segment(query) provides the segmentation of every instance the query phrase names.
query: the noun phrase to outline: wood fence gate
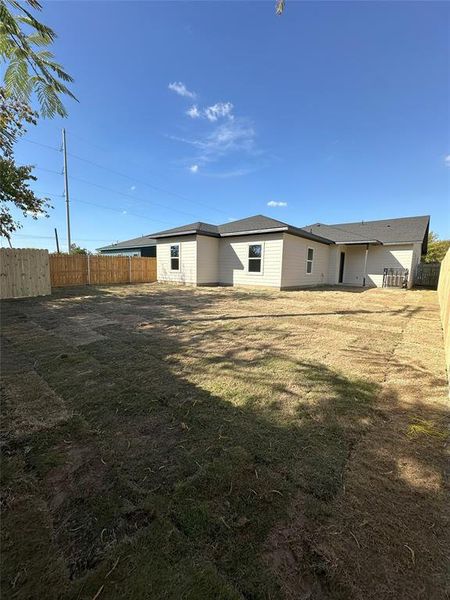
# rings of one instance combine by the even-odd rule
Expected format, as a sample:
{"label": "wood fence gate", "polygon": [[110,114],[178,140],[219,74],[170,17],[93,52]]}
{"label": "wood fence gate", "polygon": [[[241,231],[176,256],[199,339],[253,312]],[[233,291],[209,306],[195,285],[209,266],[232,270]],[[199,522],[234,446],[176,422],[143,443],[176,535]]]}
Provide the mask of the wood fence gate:
{"label": "wood fence gate", "polygon": [[0,298],[4,299],[13,298],[33,297],[37,296],[48,295],[51,293],[50,283],[49,262],[49,255],[47,250],[34,249],[0,248]]}
{"label": "wood fence gate", "polygon": [[438,284],[441,265],[440,263],[419,263],[416,268],[414,276],[414,285],[433,289],[437,289]]}
{"label": "wood fence gate", "polygon": [[143,257],[105,256],[50,254],[50,265],[51,287],[112,284],[129,283],[148,283],[156,281],[156,258]]}

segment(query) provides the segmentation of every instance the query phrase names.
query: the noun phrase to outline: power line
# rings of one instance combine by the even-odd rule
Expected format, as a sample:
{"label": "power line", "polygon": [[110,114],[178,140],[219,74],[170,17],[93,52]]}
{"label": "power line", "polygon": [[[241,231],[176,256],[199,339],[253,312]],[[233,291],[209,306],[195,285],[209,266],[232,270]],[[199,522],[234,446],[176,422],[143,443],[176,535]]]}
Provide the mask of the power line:
{"label": "power line", "polygon": [[71,153],[68,153],[71,157],[99,168],[128,179],[132,181],[148,187],[157,191],[168,194],[194,204],[197,204],[206,208],[209,210],[213,210],[220,213],[228,215],[227,212],[217,208],[209,206],[200,202],[193,200],[177,192],[175,192],[159,187],[134,177],[120,172],[116,170],[97,163],[88,159],[76,155]]}
{"label": "power line", "polygon": [[[162,204],[153,201],[149,201],[138,197],[134,195],[128,194],[90,181],[71,175],[71,179],[73,179],[82,183],[96,187],[102,189],[111,193],[123,196],[130,199],[134,201],[141,202],[152,205],[160,207],[166,210],[171,210],[190,217],[195,219],[198,217],[192,213],[185,212],[179,209],[168,207]],[[62,175],[62,173],[57,171],[41,167],[36,166],[35,168],[42,171],[51,173],[53,174]]]}
{"label": "power line", "polygon": [[104,152],[108,152],[108,150],[103,147],[93,143],[90,141],[80,136],[72,131],[67,129],[67,130],[70,134],[70,135],[91,146]]}
{"label": "power line", "polygon": [[159,203],[153,201],[149,201],[127,193],[118,191],[96,183],[88,181],[79,177],[71,176],[71,178],[83,183],[97,187],[106,191],[126,197],[135,201],[147,203],[156,206],[161,207],[167,210],[171,210],[190,217],[197,218],[194,214],[183,211],[179,209],[168,207]]}
{"label": "power line", "polygon": [[[173,196],[186,201],[220,213],[228,216],[228,213],[225,211],[216,207],[212,207],[199,201],[195,201],[177,192],[165,189],[132,176],[118,171],[109,167],[102,165],[91,160],[69,152],[67,154],[73,158],[91,165],[97,168],[102,169],[150,188],[156,191]],[[56,147],[45,144],[32,140],[24,138],[24,141],[59,152],[61,152],[61,149]],[[184,214],[197,218],[196,215],[178,210],[179,214]],[[157,205],[167,209],[170,208],[164,205],[158,204]],[[176,209],[171,208],[171,210],[176,210]],[[74,134],[70,132],[72,136]],[[75,137],[80,137],[76,135]]]}
{"label": "power line", "polygon": [[161,223],[167,225],[171,225],[170,222],[163,221],[147,217],[146,216],[119,209],[108,207],[91,202],[72,197],[72,200],[77,203],[81,203],[89,205],[94,206],[101,209],[108,210],[121,213],[121,214],[125,215],[133,216],[140,219],[144,219],[152,222]]}
{"label": "power line", "polygon": [[[13,233],[12,235],[16,237],[35,239],[50,239],[54,240],[54,236],[33,235],[21,234]],[[77,241],[84,242],[105,242],[110,243],[110,240],[102,239],[87,239],[77,238]],[[67,238],[62,238],[65,239]]]}
{"label": "power line", "polygon": [[[81,203],[93,206],[102,209],[117,212],[128,216],[132,216],[137,218],[146,220],[157,223],[161,223],[167,225],[171,225],[171,222],[164,221],[139,214],[126,210],[110,207],[98,204],[93,202],[80,199],[77,196],[73,197],[72,195],[72,200],[76,203]],[[38,190],[34,190],[40,195],[62,199],[64,198],[64,194],[55,194]]]}
{"label": "power line", "polygon": [[61,171],[57,171],[41,167],[37,166],[34,167],[34,169],[42,171],[47,172],[61,176],[63,174]]}
{"label": "power line", "polygon": [[59,148],[38,142],[37,141],[25,138],[22,138],[22,141],[46,148],[49,149],[53,150],[57,152],[61,152],[61,148]]}

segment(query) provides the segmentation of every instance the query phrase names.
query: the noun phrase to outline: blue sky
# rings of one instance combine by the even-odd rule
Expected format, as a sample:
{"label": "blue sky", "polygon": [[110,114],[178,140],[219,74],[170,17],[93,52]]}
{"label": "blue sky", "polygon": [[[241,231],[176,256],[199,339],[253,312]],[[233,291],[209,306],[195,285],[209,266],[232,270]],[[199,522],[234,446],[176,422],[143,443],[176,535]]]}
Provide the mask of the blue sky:
{"label": "blue sky", "polygon": [[37,165],[35,190],[52,196],[53,209],[48,219],[27,220],[13,240],[13,245],[54,248],[53,227],[57,227],[63,245],[66,238],[62,175],[61,126],[67,128],[73,241],[91,249],[116,241],[198,220],[217,223],[260,213],[301,226],[319,221],[328,223],[431,214],[432,228],[442,236],[450,237],[449,206],[450,145],[449,140],[449,4],[444,2],[288,2],[283,17],[275,17],[273,2],[45,2],[41,19],[55,29],[59,36],[54,49],[58,59],[75,78],[73,90],[80,102],[66,101],[69,119],[41,120],[17,146],[17,160]]}

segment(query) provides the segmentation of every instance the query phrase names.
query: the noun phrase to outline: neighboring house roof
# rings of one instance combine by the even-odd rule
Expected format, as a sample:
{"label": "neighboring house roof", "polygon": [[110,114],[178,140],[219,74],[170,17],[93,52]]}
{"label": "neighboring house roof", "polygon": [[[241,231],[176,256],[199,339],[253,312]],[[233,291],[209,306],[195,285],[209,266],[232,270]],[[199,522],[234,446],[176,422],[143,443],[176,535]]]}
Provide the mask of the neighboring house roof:
{"label": "neighboring house roof", "polygon": [[147,247],[156,245],[156,240],[147,235],[109,245],[104,247],[98,248],[99,251],[116,250],[126,249],[131,248],[136,248]]}
{"label": "neighboring house roof", "polygon": [[245,235],[276,232],[285,232],[308,239],[327,244],[334,243],[324,237],[293,226],[283,222],[260,215],[254,216],[220,225],[215,225],[199,222],[181,226],[151,234],[154,239],[184,235],[199,234],[217,237],[224,237],[240,235]]}
{"label": "neighboring house roof", "polygon": [[336,243],[360,243],[377,241],[383,244],[389,244],[410,243],[419,242],[423,244],[426,252],[426,247],[430,216],[419,216],[372,221],[363,221],[352,223],[342,223],[329,225],[318,223],[303,228],[308,232],[323,236],[331,240]]}

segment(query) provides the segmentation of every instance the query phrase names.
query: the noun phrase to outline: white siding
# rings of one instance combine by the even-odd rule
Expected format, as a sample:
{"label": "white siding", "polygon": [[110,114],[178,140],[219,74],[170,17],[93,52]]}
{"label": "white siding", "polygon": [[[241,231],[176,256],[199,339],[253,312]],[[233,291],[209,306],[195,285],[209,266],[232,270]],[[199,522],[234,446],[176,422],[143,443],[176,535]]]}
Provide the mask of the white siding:
{"label": "white siding", "polygon": [[[285,288],[294,287],[303,287],[321,285],[327,284],[329,277],[329,267],[330,249],[328,245],[315,242],[299,237],[288,234],[284,234],[283,253],[283,266],[281,283],[281,287]],[[307,251],[311,247],[314,251],[312,273],[306,273]]]}
{"label": "white siding", "polygon": [[367,286],[373,286],[382,287],[383,277],[383,270],[385,267],[406,268],[411,272],[413,257],[413,244],[405,244],[407,245],[371,246],[369,248],[367,263]]}
{"label": "white siding", "polygon": [[197,238],[197,284],[201,285],[208,284],[217,284],[219,281],[219,238],[208,236],[199,235]]}
{"label": "white siding", "polygon": [[339,272],[340,259],[341,247],[332,245],[333,246],[329,246],[329,254],[328,277],[328,284],[333,285],[338,284]]}
{"label": "white siding", "polygon": [[[339,252],[345,252],[344,272],[343,281],[343,285],[359,286],[363,285],[365,253],[365,245],[359,246],[339,246],[338,248]],[[370,280],[367,281],[367,285],[371,285]],[[370,247],[369,252],[369,257],[371,251],[373,247]]]}
{"label": "white siding", "polygon": [[[157,279],[161,282],[171,282],[195,285],[197,282],[197,242],[195,236],[186,236],[175,238],[167,238],[157,241]],[[171,271],[170,250],[170,246],[177,243],[180,243],[180,271]]]}
{"label": "white siding", "polygon": [[[283,234],[263,234],[262,235],[221,238],[219,245],[219,278],[221,284],[232,285],[244,285],[274,287],[281,287],[281,272],[283,248]],[[248,248],[250,244],[259,244],[263,244],[263,252],[262,273],[252,273],[248,271]]]}

